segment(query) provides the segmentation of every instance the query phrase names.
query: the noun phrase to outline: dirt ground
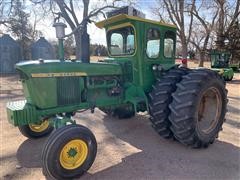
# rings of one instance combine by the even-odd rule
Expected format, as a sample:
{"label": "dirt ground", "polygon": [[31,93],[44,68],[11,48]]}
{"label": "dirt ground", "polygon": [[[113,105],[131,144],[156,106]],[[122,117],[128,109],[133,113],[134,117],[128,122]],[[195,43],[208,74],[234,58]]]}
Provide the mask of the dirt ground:
{"label": "dirt ground", "polygon": [[[234,79],[227,84],[229,102],[228,107],[227,119],[223,126],[223,130],[218,138],[213,145],[206,149],[192,149],[172,140],[165,140],[159,137],[153,130],[146,114],[139,114],[133,118],[125,120],[121,120],[108,117],[104,113],[97,109],[93,115],[89,111],[76,115],[76,119],[79,124],[83,124],[90,128],[95,134],[98,144],[98,151],[96,160],[91,168],[81,179],[85,180],[94,179],[106,180],[119,179],[134,179],[138,180],[145,179],[174,179],[178,180],[193,179],[240,179],[240,74],[235,74]],[[21,85],[16,76],[2,76],[0,82],[0,131],[0,179],[4,179],[8,180],[13,179],[36,180],[45,179],[42,173],[40,156],[43,145],[46,138],[35,140],[28,139],[21,135],[19,131],[7,122],[5,107],[6,102],[10,100],[23,99]]]}

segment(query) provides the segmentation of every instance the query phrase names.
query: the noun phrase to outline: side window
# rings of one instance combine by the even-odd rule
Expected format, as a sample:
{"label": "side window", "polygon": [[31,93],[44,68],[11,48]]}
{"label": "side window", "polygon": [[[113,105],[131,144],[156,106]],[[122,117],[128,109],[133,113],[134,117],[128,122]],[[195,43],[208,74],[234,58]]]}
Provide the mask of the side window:
{"label": "side window", "polygon": [[118,55],[123,53],[123,36],[119,33],[113,33],[111,36],[111,46],[110,44],[111,50],[111,54],[114,55]]}
{"label": "side window", "polygon": [[172,32],[166,32],[164,40],[164,56],[167,58],[172,58],[174,55],[174,33]]}
{"label": "side window", "polygon": [[133,55],[135,51],[135,45],[136,47],[134,33],[134,28],[129,26],[128,26],[117,29],[109,30],[107,33],[107,38],[108,48],[110,55],[115,56],[122,56]]}
{"label": "side window", "polygon": [[133,53],[135,48],[134,47],[134,35],[131,35],[131,34],[127,36],[127,40],[126,45],[127,45],[126,49],[127,53],[132,54]]}
{"label": "side window", "polygon": [[160,47],[160,33],[158,29],[152,28],[148,30],[147,35],[147,44],[146,53],[149,58],[157,58],[159,57]]}

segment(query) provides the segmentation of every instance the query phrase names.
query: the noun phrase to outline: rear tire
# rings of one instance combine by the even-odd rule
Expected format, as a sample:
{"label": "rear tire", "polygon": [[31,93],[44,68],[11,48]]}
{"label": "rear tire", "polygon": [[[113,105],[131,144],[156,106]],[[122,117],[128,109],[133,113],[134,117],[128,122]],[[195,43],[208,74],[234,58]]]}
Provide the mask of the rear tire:
{"label": "rear tire", "polygon": [[195,70],[184,76],[182,81],[176,85],[179,86],[174,94],[173,92],[173,101],[170,105],[171,113],[169,119],[171,122],[171,129],[174,134],[174,137],[179,141],[184,144],[197,148],[207,147],[209,144],[213,143],[219,132],[222,128],[223,123],[225,118],[227,103],[227,92],[225,88],[225,83],[221,77],[215,72],[210,70]]}
{"label": "rear tire", "polygon": [[42,154],[42,160],[43,174],[48,177],[56,179],[71,179],[79,177],[85,173],[89,169],[93,163],[95,159],[97,151],[97,145],[95,137],[91,131],[87,128],[83,126],[79,125],[68,125],[58,129],[53,133],[51,135],[48,139],[43,149]]}
{"label": "rear tire", "polygon": [[165,74],[162,78],[157,80],[156,84],[153,86],[153,90],[149,95],[149,99],[150,121],[152,122],[152,126],[155,130],[160,136],[168,139],[173,137],[173,133],[172,133],[170,128],[171,124],[168,118],[169,114],[170,114],[170,110],[168,106],[172,101],[172,93],[175,92],[176,88],[177,88],[176,84],[181,81],[183,75],[184,75],[190,70],[188,70],[184,68],[175,68],[177,69],[172,69]]}
{"label": "rear tire", "polygon": [[40,138],[46,136],[52,132],[54,128],[49,124],[48,120],[44,120],[40,125],[36,124],[32,124],[20,126],[18,127],[20,132],[21,132],[21,134],[28,138]]}

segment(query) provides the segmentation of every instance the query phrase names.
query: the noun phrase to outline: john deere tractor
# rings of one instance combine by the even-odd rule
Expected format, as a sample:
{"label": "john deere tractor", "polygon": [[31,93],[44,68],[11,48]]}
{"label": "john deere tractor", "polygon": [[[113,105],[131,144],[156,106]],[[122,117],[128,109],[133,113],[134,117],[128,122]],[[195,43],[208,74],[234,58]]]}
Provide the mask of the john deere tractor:
{"label": "john deere tractor", "polygon": [[210,53],[211,63],[211,68],[212,70],[217,72],[223,77],[225,81],[231,81],[233,79],[234,73],[233,69],[231,68],[229,64],[230,62],[230,58],[231,54],[227,52],[217,51],[215,50]]}
{"label": "john deere tractor", "polygon": [[72,179],[80,176],[90,168],[94,161],[97,151],[97,144],[93,133],[87,128],[75,123],[74,115],[88,109],[93,113],[97,107],[110,115],[114,114],[121,118],[127,118],[132,117],[138,112],[148,111],[153,127],[160,136],[164,138],[174,139],[185,145],[196,148],[205,148],[214,141],[222,127],[225,118],[227,99],[227,92],[225,88],[225,83],[217,73],[211,70],[204,69],[192,70],[175,66],[176,36],[176,26],[147,19],[136,16],[140,13],[130,13],[128,8],[128,13],[119,11],[103,21],[96,23],[97,27],[106,29],[106,34],[109,57],[102,62],[96,63],[84,63],[80,60],[75,61],[59,60],[37,60],[18,63],[16,67],[22,82],[25,99],[20,101],[14,101],[7,104],[8,121],[18,128],[23,135],[29,138],[39,138],[51,133],[46,142],[42,151],[42,165],[44,174],[48,177],[58,179]]}

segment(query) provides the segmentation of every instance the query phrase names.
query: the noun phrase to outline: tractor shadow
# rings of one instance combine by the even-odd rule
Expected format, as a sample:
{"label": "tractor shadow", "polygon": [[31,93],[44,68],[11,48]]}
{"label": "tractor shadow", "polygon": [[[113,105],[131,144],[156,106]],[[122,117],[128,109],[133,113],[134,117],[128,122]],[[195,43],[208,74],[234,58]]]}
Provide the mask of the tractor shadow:
{"label": "tractor shadow", "polygon": [[238,79],[234,79],[230,81],[227,81],[227,84],[240,84],[240,80]]}
{"label": "tractor shadow", "polygon": [[[239,158],[240,148],[230,143],[218,140],[207,149],[193,149],[185,146],[175,141],[162,139],[152,128],[147,116],[145,115],[137,115],[134,118],[121,120],[107,116],[103,113],[98,113],[99,117],[94,120],[91,115],[84,115],[84,124],[94,132],[98,141],[98,152],[97,157],[93,165],[88,172],[79,179],[96,179],[180,179],[238,179],[239,175]],[[47,137],[35,140],[29,139],[23,142],[17,151],[17,157],[18,161],[22,167],[31,168],[37,168],[41,167],[41,152]],[[109,164],[104,169],[105,164]],[[104,129],[104,132],[98,129]],[[135,149],[130,152],[129,149]]]}
{"label": "tractor shadow", "polygon": [[234,77],[232,81],[226,81],[227,84],[234,84],[232,85],[236,84],[240,84],[240,73],[239,72],[235,72],[234,75]]}
{"label": "tractor shadow", "polygon": [[37,168],[41,167],[41,155],[42,149],[46,140],[47,140],[47,137],[43,137],[45,138],[35,139],[28,139],[23,142],[20,146],[17,151],[17,157],[18,161],[22,167],[31,168]]}
{"label": "tractor shadow", "polygon": [[[160,179],[186,179],[235,179],[239,177],[239,155],[240,151],[239,147],[224,141],[216,140],[214,144],[210,145],[208,149],[193,149],[185,146],[173,140],[166,140],[161,138],[152,128],[147,116],[137,115],[136,117],[129,119],[121,120],[107,116],[104,116],[103,121],[105,128],[114,136],[116,141],[111,141],[112,145],[115,146],[117,151],[124,149],[124,145],[122,145],[117,141],[118,139],[140,150],[140,151],[127,156],[123,157],[120,163],[95,173],[84,176],[83,179],[110,179],[113,177],[117,179]],[[109,152],[108,155],[109,161],[111,161],[111,156],[115,156],[115,152]],[[96,164],[101,163],[97,159]],[[98,156],[101,156],[101,150]]]}

